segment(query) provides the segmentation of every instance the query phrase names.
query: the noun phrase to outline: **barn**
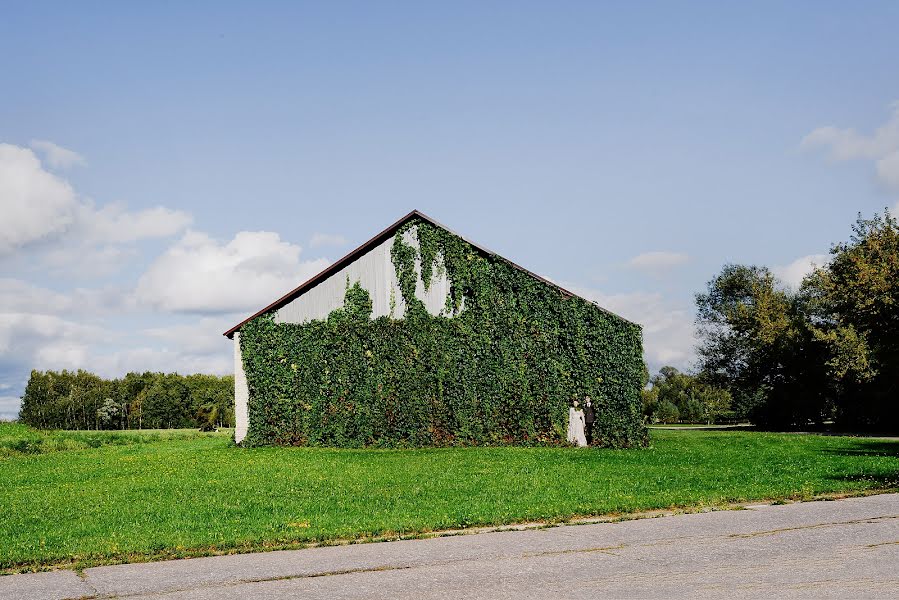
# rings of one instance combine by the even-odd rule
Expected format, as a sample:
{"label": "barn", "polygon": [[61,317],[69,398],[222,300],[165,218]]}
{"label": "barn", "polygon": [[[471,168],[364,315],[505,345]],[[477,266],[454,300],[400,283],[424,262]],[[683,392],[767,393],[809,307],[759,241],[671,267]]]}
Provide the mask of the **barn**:
{"label": "barn", "polygon": [[646,443],[640,397],[644,370],[641,327],[464,238],[419,211],[412,211],[312,278],[224,333],[234,341],[236,441],[245,446],[277,444],[353,447],[564,443],[570,401],[590,394],[597,408],[594,444],[623,448]]}

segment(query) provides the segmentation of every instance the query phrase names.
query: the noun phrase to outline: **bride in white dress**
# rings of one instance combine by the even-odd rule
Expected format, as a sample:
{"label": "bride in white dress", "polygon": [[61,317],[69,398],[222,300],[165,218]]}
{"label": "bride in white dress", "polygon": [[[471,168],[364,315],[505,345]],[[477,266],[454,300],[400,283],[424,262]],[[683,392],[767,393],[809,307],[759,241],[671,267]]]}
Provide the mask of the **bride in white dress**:
{"label": "bride in white dress", "polygon": [[575,443],[580,447],[586,447],[587,443],[585,433],[585,419],[583,411],[579,408],[579,402],[575,400],[569,410],[569,418],[567,440],[570,443]]}

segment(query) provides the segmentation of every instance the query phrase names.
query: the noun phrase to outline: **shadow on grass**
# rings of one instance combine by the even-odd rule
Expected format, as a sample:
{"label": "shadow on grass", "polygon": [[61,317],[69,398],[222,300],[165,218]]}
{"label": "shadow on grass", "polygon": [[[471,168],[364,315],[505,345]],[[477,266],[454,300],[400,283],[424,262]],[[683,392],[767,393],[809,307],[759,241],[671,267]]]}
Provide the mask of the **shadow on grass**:
{"label": "shadow on grass", "polygon": [[822,451],[828,454],[850,456],[858,456],[899,457],[899,441],[872,440],[860,438],[861,439],[853,439],[851,443],[846,447],[842,448],[827,448]]}
{"label": "shadow on grass", "polygon": [[889,492],[894,493],[899,491],[899,470],[896,470],[891,473],[869,474],[849,474],[827,477],[831,481],[835,481],[844,484],[848,482],[861,485],[856,486],[859,491],[865,490],[879,492]]}
{"label": "shadow on grass", "polygon": [[870,489],[891,490],[899,490],[899,464],[892,460],[899,458],[899,441],[877,440],[861,438],[853,438],[844,448],[823,448],[822,453],[836,456],[857,457],[866,457],[886,459],[886,465],[876,462],[870,463],[867,469],[852,469],[856,471],[829,477],[831,481],[851,482]]}

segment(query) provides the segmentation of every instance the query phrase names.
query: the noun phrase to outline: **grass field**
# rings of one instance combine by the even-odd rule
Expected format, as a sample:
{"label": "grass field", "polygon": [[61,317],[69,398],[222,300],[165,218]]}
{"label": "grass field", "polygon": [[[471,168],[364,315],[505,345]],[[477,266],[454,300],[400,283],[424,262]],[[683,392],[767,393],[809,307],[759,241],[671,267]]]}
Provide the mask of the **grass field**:
{"label": "grass field", "polygon": [[195,432],[35,432],[19,425],[0,424],[0,573],[62,564],[83,565],[283,547],[362,536],[406,535],[440,529],[677,507],[692,507],[762,499],[807,498],[818,494],[899,488],[899,442],[830,436],[773,434],[736,431],[651,431],[652,447],[634,450],[602,450],[558,448],[457,448],[405,450],[348,450],[297,448],[239,449],[230,444],[230,434],[202,434]]}

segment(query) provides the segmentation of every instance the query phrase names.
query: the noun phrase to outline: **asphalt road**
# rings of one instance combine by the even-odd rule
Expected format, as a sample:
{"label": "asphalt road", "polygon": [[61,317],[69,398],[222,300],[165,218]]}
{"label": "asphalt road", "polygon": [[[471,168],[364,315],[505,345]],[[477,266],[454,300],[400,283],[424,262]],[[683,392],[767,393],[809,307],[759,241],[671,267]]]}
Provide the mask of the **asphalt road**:
{"label": "asphalt road", "polygon": [[798,598],[896,598],[899,594],[899,493],[833,501],[802,503],[607,523],[381,543],[92,568],[81,578],[70,570],[0,577],[0,598],[113,598],[150,599],[419,598]]}

